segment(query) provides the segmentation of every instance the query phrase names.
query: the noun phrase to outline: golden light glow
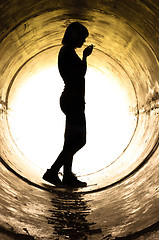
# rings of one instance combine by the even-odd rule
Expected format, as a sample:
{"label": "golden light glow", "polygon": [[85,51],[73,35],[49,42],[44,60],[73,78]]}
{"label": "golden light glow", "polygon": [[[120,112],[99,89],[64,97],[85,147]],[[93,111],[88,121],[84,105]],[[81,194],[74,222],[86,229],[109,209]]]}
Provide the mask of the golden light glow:
{"label": "golden light glow", "polygon": [[86,78],[86,108],[87,130],[87,143],[85,147],[79,151],[76,155],[76,159],[77,159],[74,163],[74,168],[77,173],[79,169],[79,174],[83,173],[87,174],[89,170],[89,172],[95,172],[107,166],[113,162],[123,151],[127,146],[133,134],[136,124],[136,118],[130,113],[129,109],[129,105],[131,101],[129,98],[129,91],[120,84],[120,80],[107,73],[103,74],[99,71],[93,68],[89,68]]}
{"label": "golden light glow", "polygon": [[[50,167],[55,160],[62,149],[64,137],[65,121],[65,115],[60,111],[59,98],[63,88],[63,82],[59,75],[57,67],[53,66],[36,72],[33,74],[25,74],[25,81],[23,75],[19,76],[12,88],[9,98],[9,105],[8,120],[11,133],[17,146],[32,163],[45,170]],[[89,66],[86,77],[86,109],[87,131],[87,145],[77,153],[74,158],[73,167],[74,172],[80,175],[89,174],[97,171],[107,166],[119,156],[125,148],[129,142],[133,133],[135,124],[134,116],[129,113],[129,97],[125,89],[122,88],[115,77],[111,76],[107,73],[103,74],[99,71]]]}

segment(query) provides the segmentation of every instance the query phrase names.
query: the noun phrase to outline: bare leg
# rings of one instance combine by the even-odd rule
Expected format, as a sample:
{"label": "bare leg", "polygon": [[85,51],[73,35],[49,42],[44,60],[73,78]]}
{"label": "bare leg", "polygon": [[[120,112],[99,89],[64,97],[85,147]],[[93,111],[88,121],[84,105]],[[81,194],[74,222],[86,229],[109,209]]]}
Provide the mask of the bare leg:
{"label": "bare leg", "polygon": [[70,153],[67,149],[63,149],[62,151],[55,162],[52,166],[50,170],[52,170],[52,172],[56,172],[58,173],[61,167],[64,166],[64,174],[68,174],[72,171],[72,167],[73,157],[72,153]]}
{"label": "bare leg", "polygon": [[67,121],[66,125],[65,136],[65,141],[64,146],[62,151],[53,165],[52,164],[51,170],[55,172],[57,171],[58,172],[61,167],[64,166],[64,174],[70,174],[72,171],[72,166],[73,158],[74,154],[84,146],[86,142],[86,133],[85,126],[74,126],[70,125]]}
{"label": "bare leg", "polygon": [[[66,119],[65,139],[64,146],[62,151],[59,155],[57,159],[50,169],[47,170],[43,177],[44,179],[56,185],[56,183],[60,183],[60,180],[58,176],[58,173],[61,167],[64,166],[64,175],[63,182],[67,184],[68,185],[82,184],[72,173],[72,166],[73,158],[74,154],[84,146],[86,142],[86,129],[85,120],[82,125],[76,124],[70,124],[68,120]],[[47,179],[48,176],[48,180]]]}

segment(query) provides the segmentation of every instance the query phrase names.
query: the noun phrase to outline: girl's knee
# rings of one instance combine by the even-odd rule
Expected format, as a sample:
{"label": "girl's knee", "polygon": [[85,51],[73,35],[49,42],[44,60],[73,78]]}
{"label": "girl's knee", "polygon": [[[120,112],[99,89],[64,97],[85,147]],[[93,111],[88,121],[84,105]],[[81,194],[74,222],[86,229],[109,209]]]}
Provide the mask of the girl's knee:
{"label": "girl's knee", "polygon": [[86,143],[86,137],[83,137],[83,139],[82,137],[78,143],[78,147],[79,151],[82,147],[84,147]]}
{"label": "girl's knee", "polygon": [[86,145],[86,137],[85,137],[82,142],[82,147]]}

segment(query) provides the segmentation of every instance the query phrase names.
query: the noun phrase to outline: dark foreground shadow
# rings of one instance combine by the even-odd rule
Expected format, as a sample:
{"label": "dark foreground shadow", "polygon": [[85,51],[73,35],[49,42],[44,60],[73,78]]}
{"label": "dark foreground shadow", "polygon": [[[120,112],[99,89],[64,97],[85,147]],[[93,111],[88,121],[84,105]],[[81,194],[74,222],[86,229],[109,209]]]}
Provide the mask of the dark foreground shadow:
{"label": "dark foreground shadow", "polygon": [[90,210],[88,206],[86,201],[82,198],[82,194],[78,193],[72,192],[67,193],[65,192],[60,192],[58,193],[56,198],[52,199],[52,205],[53,207],[50,211],[52,216],[47,219],[49,224],[52,224],[54,230],[52,234],[57,236],[58,237],[54,239],[61,239],[62,236],[72,240],[78,239],[82,240],[86,240],[88,236],[96,234],[101,233],[101,229],[94,229],[95,225],[92,231],[90,227],[96,224],[94,222],[90,223],[86,220],[86,216],[88,216],[90,212]]}

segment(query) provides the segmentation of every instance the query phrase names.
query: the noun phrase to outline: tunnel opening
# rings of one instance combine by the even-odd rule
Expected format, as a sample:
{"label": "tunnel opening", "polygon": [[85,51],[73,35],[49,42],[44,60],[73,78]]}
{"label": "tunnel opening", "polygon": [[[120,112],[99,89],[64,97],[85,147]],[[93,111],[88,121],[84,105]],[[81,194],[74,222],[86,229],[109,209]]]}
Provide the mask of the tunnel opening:
{"label": "tunnel opening", "polygon": [[[149,102],[156,96],[158,85],[156,80],[154,85],[154,78],[157,78],[158,71],[154,73],[154,69],[157,70],[158,64],[157,60],[152,50],[145,40],[126,22],[113,15],[105,14],[105,20],[101,21],[103,14],[97,11],[93,27],[91,25],[89,21],[94,12],[89,11],[89,17],[87,21],[80,21],[87,26],[90,32],[87,44],[92,43],[95,45],[94,53],[88,63],[89,65],[86,82],[86,113],[88,121],[87,126],[88,130],[88,147],[81,150],[75,157],[74,168],[78,175],[85,179],[89,184],[97,186],[99,189],[118,181],[135,169],[142,161],[152,146],[152,145],[145,151],[146,144],[148,146],[147,134],[145,134],[145,129],[141,132],[141,127],[146,126],[149,118],[153,120],[147,112],[146,108]],[[33,164],[36,170],[38,176],[33,177],[33,182],[41,183],[41,176],[45,167],[41,165],[46,163],[48,158],[48,167],[55,160],[58,153],[62,147],[62,141],[53,139],[55,128],[50,131],[40,127],[44,124],[46,127],[50,121],[49,129],[55,119],[60,127],[59,139],[63,140],[64,124],[64,117],[58,112],[46,117],[41,111],[47,108],[47,115],[51,110],[51,103],[56,102],[54,109],[58,107],[58,100],[62,86],[50,85],[44,82],[46,73],[42,73],[42,69],[48,69],[54,66],[55,72],[50,72],[55,80],[60,82],[57,67],[57,56],[63,32],[62,31],[70,22],[76,20],[70,17],[69,23],[61,18],[56,23],[62,25],[58,32],[53,18],[56,14],[53,12],[47,12],[35,17],[31,18],[20,25],[3,40],[4,48],[7,51],[9,41],[14,41],[18,48],[22,48],[20,52],[18,49],[19,60],[27,55],[26,61],[17,70],[6,87],[6,93],[5,101],[7,105],[7,117],[9,124],[9,131],[16,144],[21,151],[22,159],[12,165],[21,169],[20,174],[32,181],[31,173],[28,177],[27,171]],[[35,90],[32,90],[32,97],[29,104],[29,99],[27,96],[34,87],[28,84],[33,82],[32,75],[38,72],[39,68],[41,71],[34,81]],[[33,124],[31,132],[35,132],[36,140],[33,136],[31,141],[30,131],[25,127],[29,124],[29,120]],[[56,151],[52,150],[52,141],[57,142]],[[17,93],[20,97],[16,102],[21,105],[15,105],[14,99]],[[20,92],[24,81],[29,85]],[[51,140],[46,141],[47,137],[46,132],[49,132]],[[107,26],[103,35],[100,31],[105,26]],[[104,46],[101,42],[109,42],[109,45]],[[54,89],[54,93],[49,92],[45,93],[51,89]],[[144,145],[140,144],[139,148],[137,143],[141,141]],[[94,145],[89,143],[94,138]],[[37,24],[42,21],[43,27]],[[24,95],[24,101],[22,106],[22,97]],[[55,97],[51,99],[47,99],[48,96]],[[30,145],[30,155],[27,153]],[[96,144],[101,137],[100,144]],[[37,149],[44,149],[43,153]],[[28,45],[28,40],[33,43]],[[42,132],[44,137],[39,137]],[[36,111],[39,115],[36,119]],[[61,116],[56,118],[52,115]],[[15,131],[19,132],[17,137]],[[12,49],[15,55],[15,48]],[[96,114],[93,108],[96,107]],[[99,85],[97,79],[101,81]],[[96,152],[91,150],[96,148]],[[77,53],[81,54],[80,49]],[[27,161],[29,164],[26,169]],[[41,164],[39,160],[41,155]],[[47,85],[47,89],[43,88]],[[40,94],[36,97],[36,93]],[[89,102],[93,102],[92,106]],[[44,148],[44,143],[47,148]],[[19,111],[17,115],[14,114]],[[86,161],[88,164],[86,168]]]}
{"label": "tunnel opening", "polygon": [[[60,113],[59,100],[63,87],[62,81],[60,78],[57,67],[57,57],[59,46],[42,52],[28,62],[23,67],[12,81],[8,89],[7,96],[8,121],[9,129],[16,145],[27,158],[38,168],[45,169],[52,165],[54,158],[55,160],[62,148],[64,131],[64,116]],[[137,118],[133,116],[132,112],[133,106],[136,106],[135,93],[130,81],[125,76],[126,80],[122,79],[122,81],[110,75],[110,70],[108,64],[115,67],[111,60],[106,56],[102,57],[102,53],[95,49],[94,54],[99,65],[91,66],[88,69],[86,79],[86,103],[87,133],[88,142],[85,149],[76,156],[74,160],[75,164],[74,168],[78,175],[88,175],[93,174],[108,166],[118,158],[125,150],[129,144],[136,128]],[[107,65],[100,63],[100,59],[103,59],[107,57],[104,61]],[[121,73],[123,70],[116,67],[116,72]]]}
{"label": "tunnel opening", "polygon": [[[127,102],[125,106],[126,111],[125,118],[129,115],[129,136],[116,155],[112,157],[112,151],[110,154],[112,158],[110,162],[92,170],[82,169],[78,172],[79,176],[91,186],[86,189],[81,189],[77,191],[85,193],[86,200],[90,199],[91,213],[87,218],[94,219],[96,225],[101,227],[103,234],[110,231],[115,236],[121,236],[144,229],[158,221],[158,217],[154,213],[156,209],[158,182],[158,142],[159,137],[158,124],[159,86],[158,41],[159,37],[158,20],[158,5],[152,1],[128,1],[114,1],[102,3],[98,1],[84,2],[80,0],[81,8],[77,9],[77,4],[69,1],[65,4],[62,0],[59,4],[46,1],[35,2],[31,7],[29,2],[25,3],[26,11],[24,15],[19,0],[6,6],[2,2],[3,12],[2,16],[3,20],[0,47],[1,58],[0,103],[0,125],[1,129],[0,136],[1,144],[0,155],[6,165],[24,180],[33,185],[42,188],[43,184],[41,178],[44,166],[39,167],[25,156],[11,129],[11,124],[8,125],[12,107],[12,95],[17,87],[22,82],[17,80],[24,69],[32,63],[43,54],[50,52],[53,57],[51,64],[56,65],[55,61],[58,48],[62,38],[64,30],[69,23],[77,20],[84,24],[89,30],[90,34],[87,44],[95,44],[94,56],[89,61],[89,69],[99,73],[95,76],[100,79],[105,74],[104,79],[111,75],[111,80],[116,82],[122,90],[122,95],[126,95]],[[3,188],[7,187],[8,194],[11,186],[17,188],[16,184],[9,182],[5,185],[3,180]],[[6,180],[7,176],[11,177],[2,166],[1,178]],[[111,215],[109,208],[116,213]],[[11,8],[13,15],[8,14]],[[88,72],[88,82],[91,77]],[[44,61],[38,63],[45,65]],[[54,193],[56,188],[52,188]],[[121,216],[122,221],[118,221]]]}

